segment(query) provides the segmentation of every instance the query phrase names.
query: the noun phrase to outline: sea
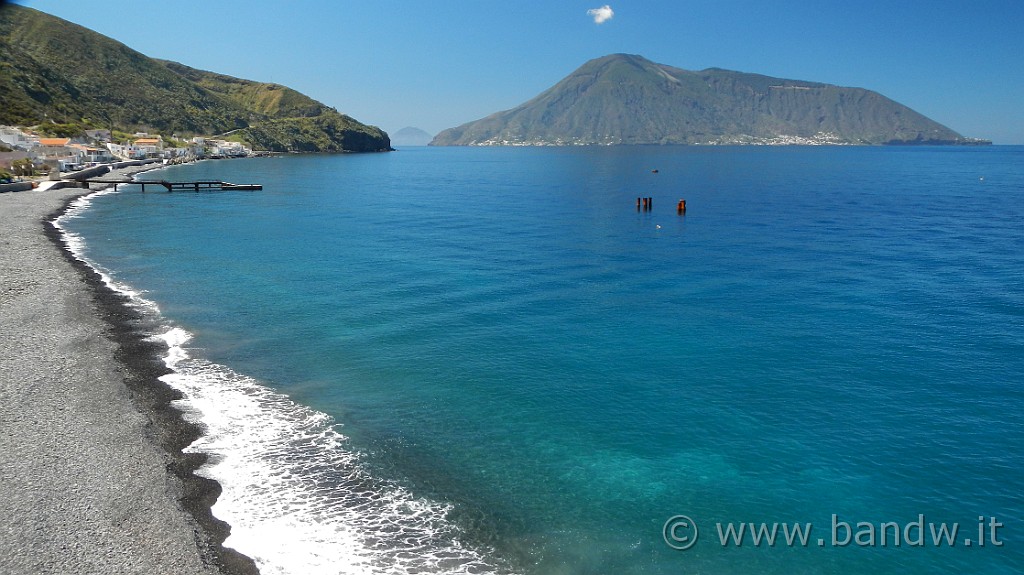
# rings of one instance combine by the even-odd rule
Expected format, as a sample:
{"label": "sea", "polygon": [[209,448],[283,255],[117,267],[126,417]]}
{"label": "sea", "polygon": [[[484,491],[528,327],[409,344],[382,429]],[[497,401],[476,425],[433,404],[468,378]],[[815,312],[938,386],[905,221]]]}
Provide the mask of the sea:
{"label": "sea", "polygon": [[617,574],[1019,574],[1024,571],[1024,147],[637,147],[407,148],[380,154],[302,155],[207,161],[140,174],[140,178],[263,184],[260,191],[168,192],[126,184],[84,197],[58,222],[74,251],[151,318],[151,336],[167,343],[165,382],[184,394],[176,404],[205,431],[188,450],[210,456],[199,472],[224,486],[212,512],[232,526],[226,545],[252,557],[265,575],[453,573],[547,575]]}

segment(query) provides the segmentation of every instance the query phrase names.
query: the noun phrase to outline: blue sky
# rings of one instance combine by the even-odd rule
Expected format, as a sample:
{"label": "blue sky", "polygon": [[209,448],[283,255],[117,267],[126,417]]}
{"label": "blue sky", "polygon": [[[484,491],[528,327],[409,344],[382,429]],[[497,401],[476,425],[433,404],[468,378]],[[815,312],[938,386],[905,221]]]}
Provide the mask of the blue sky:
{"label": "blue sky", "polygon": [[[392,132],[409,125],[434,133],[517,105],[557,82],[588,60],[616,52],[639,54],[656,62],[692,70],[714,67],[873,89],[969,137],[987,138],[1002,144],[1024,144],[1024,0],[817,0],[813,2],[733,0],[515,0],[398,1],[394,0],[179,0],[172,2],[149,0],[18,0],[22,4],[66,19],[112,37],[147,55],[239,77],[287,85],[361,120]],[[599,25],[588,11],[607,4],[615,15]]]}

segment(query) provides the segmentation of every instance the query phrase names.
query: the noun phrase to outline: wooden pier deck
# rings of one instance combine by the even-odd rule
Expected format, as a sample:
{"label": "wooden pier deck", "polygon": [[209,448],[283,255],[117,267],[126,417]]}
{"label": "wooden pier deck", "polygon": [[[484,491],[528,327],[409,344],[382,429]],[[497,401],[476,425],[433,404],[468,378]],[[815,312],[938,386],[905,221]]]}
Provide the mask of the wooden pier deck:
{"label": "wooden pier deck", "polygon": [[115,186],[125,184],[140,185],[144,193],[147,186],[160,186],[169,192],[180,191],[192,191],[196,192],[203,191],[246,190],[262,190],[262,184],[237,184],[215,180],[204,180],[181,182],[175,182],[164,180],[152,180],[110,179],[94,178],[81,181],[86,184],[106,184]]}

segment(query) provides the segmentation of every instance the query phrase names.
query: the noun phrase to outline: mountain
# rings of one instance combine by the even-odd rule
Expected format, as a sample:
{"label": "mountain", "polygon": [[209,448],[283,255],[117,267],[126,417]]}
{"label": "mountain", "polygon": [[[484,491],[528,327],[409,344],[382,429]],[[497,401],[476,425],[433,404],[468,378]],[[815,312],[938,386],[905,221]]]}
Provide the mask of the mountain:
{"label": "mountain", "polygon": [[557,84],[520,106],[439,133],[430,145],[593,145],[648,144],[963,144],[983,142],[969,139],[880,94],[865,89],[840,87],[821,83],[789,80],[712,68],[695,72],[658,64],[636,55],[615,54],[589,61]]}
{"label": "mountain", "polygon": [[397,146],[426,146],[432,140],[432,136],[423,130],[415,127],[405,127],[394,133],[391,137],[392,143]]}
{"label": "mountain", "polygon": [[142,130],[166,133],[217,135],[230,132],[257,149],[277,151],[378,151],[391,149],[388,136],[381,129],[361,123],[294,90],[279,85],[245,80],[194,69],[174,62],[153,59],[93,31],[33,9],[7,4],[0,11],[0,124],[27,125],[80,123],[132,132]]}

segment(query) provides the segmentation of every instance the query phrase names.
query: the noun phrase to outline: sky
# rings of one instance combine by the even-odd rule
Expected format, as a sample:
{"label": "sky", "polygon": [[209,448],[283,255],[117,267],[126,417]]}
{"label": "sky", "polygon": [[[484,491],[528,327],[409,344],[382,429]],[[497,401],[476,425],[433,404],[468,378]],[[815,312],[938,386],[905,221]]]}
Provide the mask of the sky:
{"label": "sky", "polygon": [[411,125],[432,134],[522,104],[559,81],[589,60],[614,53],[639,54],[655,62],[695,71],[712,67],[875,90],[967,136],[992,140],[997,144],[1024,144],[1024,0],[555,0],[354,0],[89,0],[17,0],[22,4],[90,28],[149,56],[251,80],[283,84],[389,133]]}

